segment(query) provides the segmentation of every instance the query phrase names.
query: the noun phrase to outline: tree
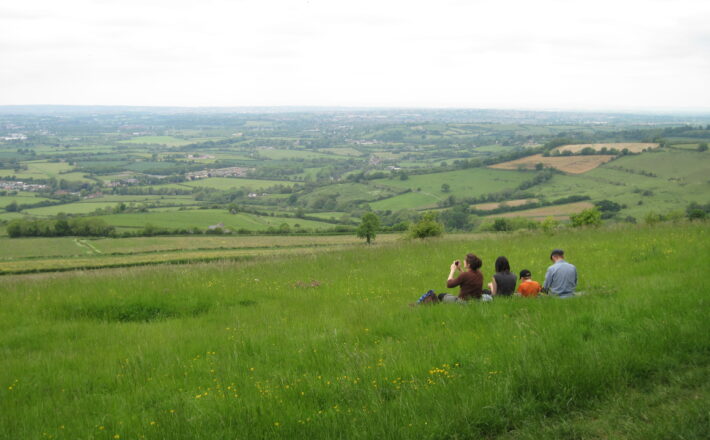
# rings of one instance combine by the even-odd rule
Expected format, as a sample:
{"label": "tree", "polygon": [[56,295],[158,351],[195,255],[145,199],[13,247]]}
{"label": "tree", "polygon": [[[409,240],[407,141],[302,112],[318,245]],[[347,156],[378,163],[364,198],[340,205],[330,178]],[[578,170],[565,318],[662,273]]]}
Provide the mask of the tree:
{"label": "tree", "polygon": [[408,234],[409,238],[419,238],[421,239],[431,237],[437,237],[443,235],[444,227],[437,219],[437,214],[434,212],[426,212],[419,221],[411,225]]}
{"label": "tree", "polygon": [[446,183],[445,183],[441,185],[441,192],[446,193],[450,192],[450,185]]}
{"label": "tree", "polygon": [[380,226],[380,220],[378,216],[373,213],[369,212],[364,214],[362,218],[361,223],[356,231],[357,237],[361,238],[365,238],[368,245],[372,243],[370,242],[375,239],[376,235],[379,230]]}
{"label": "tree", "polygon": [[502,231],[512,231],[513,229],[511,222],[507,219],[505,218],[496,218],[492,226],[493,230],[501,232]]}
{"label": "tree", "polygon": [[572,215],[570,218],[573,227],[588,226],[597,226],[601,225],[602,221],[601,216],[601,212],[595,207],[581,211],[580,213]]}
{"label": "tree", "polygon": [[452,208],[441,213],[440,217],[447,230],[470,230],[469,214],[468,205],[457,205]]}
{"label": "tree", "polygon": [[708,150],[708,143],[704,142],[698,145],[697,151],[700,152],[704,152]]}

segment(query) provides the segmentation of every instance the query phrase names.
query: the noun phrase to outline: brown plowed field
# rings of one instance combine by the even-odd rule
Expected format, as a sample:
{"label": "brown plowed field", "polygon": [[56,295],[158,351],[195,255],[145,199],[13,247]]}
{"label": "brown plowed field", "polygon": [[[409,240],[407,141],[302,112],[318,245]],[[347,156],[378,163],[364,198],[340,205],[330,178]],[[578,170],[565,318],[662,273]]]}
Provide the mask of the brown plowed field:
{"label": "brown plowed field", "polygon": [[639,153],[644,150],[658,148],[658,143],[596,143],[594,144],[574,144],[561,146],[554,149],[560,151],[569,151],[573,153],[579,153],[583,149],[588,147],[592,148],[596,151],[599,151],[603,148],[619,150],[619,152],[625,149],[632,153]]}
{"label": "brown plowed field", "polygon": [[528,169],[533,169],[537,163],[541,163],[546,167],[550,168],[555,168],[561,171],[572,174],[580,174],[591,170],[617,157],[613,155],[568,156],[554,156],[545,157],[540,154],[530,156],[511,161],[490,166],[489,168],[511,170],[516,170],[522,167]]}

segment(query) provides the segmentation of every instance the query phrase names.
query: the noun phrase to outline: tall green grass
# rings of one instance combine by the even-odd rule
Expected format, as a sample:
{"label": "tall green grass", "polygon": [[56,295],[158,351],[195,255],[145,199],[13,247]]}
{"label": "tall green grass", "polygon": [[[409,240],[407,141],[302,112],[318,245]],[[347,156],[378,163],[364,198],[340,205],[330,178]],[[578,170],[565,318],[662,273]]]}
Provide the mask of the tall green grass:
{"label": "tall green grass", "polygon": [[[706,438],[708,433],[707,392],[710,351],[707,290],[710,251],[706,224],[572,231],[551,235],[525,233],[489,236],[469,241],[456,238],[255,260],[251,262],[143,268],[1,278],[0,297],[0,438],[168,438],[172,439],[257,438],[600,438]],[[487,281],[496,256],[508,255],[514,270],[530,269],[536,279],[542,279],[550,248],[563,247],[580,272],[580,289],[588,293],[578,298],[500,299],[491,303],[407,307],[431,287],[443,292],[450,261],[473,251],[482,257]],[[652,402],[673,395],[661,408]],[[654,420],[644,420],[639,413],[654,415]]]}

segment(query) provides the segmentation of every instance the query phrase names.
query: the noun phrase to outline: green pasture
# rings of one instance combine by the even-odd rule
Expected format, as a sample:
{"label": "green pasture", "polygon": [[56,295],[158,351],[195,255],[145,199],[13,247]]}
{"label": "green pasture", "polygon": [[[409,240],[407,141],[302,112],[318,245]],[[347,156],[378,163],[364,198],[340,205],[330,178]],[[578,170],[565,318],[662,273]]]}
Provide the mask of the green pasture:
{"label": "green pasture", "polygon": [[74,214],[89,214],[97,209],[112,208],[118,204],[114,202],[93,202],[91,203],[79,202],[28,209],[21,211],[25,214],[33,216],[53,216],[59,213]]}
{"label": "green pasture", "polygon": [[0,196],[0,208],[3,208],[8,205],[14,202],[18,204],[30,204],[37,203],[49,200],[49,199],[41,197],[37,197],[35,193],[31,192],[18,192],[18,194],[13,196]]}
{"label": "green pasture", "polygon": [[320,151],[337,155],[351,157],[364,155],[361,151],[351,147],[334,147],[332,148],[323,148],[318,151]]}
{"label": "green pasture", "polygon": [[119,141],[120,144],[150,144],[161,145],[169,147],[176,147],[213,140],[219,140],[222,138],[201,138],[183,139],[170,136],[140,136],[125,140]]}
{"label": "green pasture", "polygon": [[349,217],[349,214],[345,212],[339,212],[335,211],[337,212],[319,212],[309,213],[308,216],[311,217],[315,217],[323,219],[333,219],[337,220],[341,219],[344,215],[348,215]]}
{"label": "green pasture", "polygon": [[74,168],[66,162],[27,161],[23,163],[29,169],[16,172],[12,169],[0,169],[0,178],[6,178],[13,176],[19,180],[31,178],[34,179],[46,179],[55,178],[59,180],[90,182],[91,180],[84,177],[85,173],[73,172],[68,172]]}
{"label": "green pasture", "polygon": [[324,186],[302,196],[300,199],[310,203],[322,198],[335,197],[338,203],[345,203],[355,201],[370,201],[389,196],[395,195],[397,190],[381,185],[372,184],[350,183],[342,183]]}
{"label": "green pasture", "polygon": [[403,209],[420,209],[434,207],[439,201],[443,200],[443,198],[430,193],[422,192],[410,192],[382,200],[370,203],[370,207],[374,210],[394,210],[392,211]]}
{"label": "green pasture", "polygon": [[236,189],[241,188],[255,190],[260,190],[277,185],[291,186],[294,183],[287,181],[267,180],[240,178],[233,178],[214,177],[210,178],[200,179],[182,183],[181,186],[192,187],[207,187],[221,190]]}
{"label": "green pasture", "polygon": [[254,231],[266,230],[271,226],[278,228],[281,224],[285,223],[294,228],[300,227],[310,229],[331,229],[332,224],[295,218],[260,216],[245,213],[231,214],[225,209],[194,209],[192,210],[161,212],[152,211],[145,213],[128,213],[99,216],[109,224],[121,228],[143,228],[148,224],[168,228],[184,228],[197,227],[204,230],[209,226],[224,223],[225,227],[232,230],[246,229]]}
{"label": "green pasture", "polygon": [[259,155],[265,157],[272,159],[314,159],[321,158],[334,159],[334,155],[325,154],[310,150],[292,149],[267,149],[262,148],[255,150]]}
{"label": "green pasture", "polygon": [[[483,168],[473,168],[469,169],[446,172],[416,175],[411,175],[406,181],[398,178],[386,179],[379,179],[372,182],[384,185],[400,188],[421,189],[422,192],[429,193],[437,197],[445,198],[451,195],[463,197],[480,195],[514,188],[524,181],[534,178],[534,173],[513,171],[496,170]],[[441,192],[442,184],[450,185],[450,193]]]}
{"label": "green pasture", "polygon": [[2,237],[0,240],[0,260],[5,261],[26,258],[53,257],[70,257],[87,255],[92,253],[91,249],[80,244],[82,238],[66,237],[55,237],[47,238],[43,237],[21,238],[22,239]]}
{"label": "green pasture", "polygon": [[[707,410],[710,405],[710,345],[705,273],[697,264],[710,258],[706,224],[671,224],[652,227],[568,230],[551,235],[525,233],[449,238],[425,242],[364,246],[329,252],[302,251],[298,256],[273,254],[247,261],[43,275],[7,276],[0,285],[0,438],[113,439],[140,438],[200,439],[308,438],[389,439],[497,438],[506,439],[706,439],[710,433]],[[497,299],[490,303],[407,307],[429,288],[442,293],[451,261],[473,251],[482,257],[484,278],[489,281],[496,256],[508,255],[514,271],[527,267],[541,280],[551,248],[562,247],[579,271],[582,296],[571,299]]]}

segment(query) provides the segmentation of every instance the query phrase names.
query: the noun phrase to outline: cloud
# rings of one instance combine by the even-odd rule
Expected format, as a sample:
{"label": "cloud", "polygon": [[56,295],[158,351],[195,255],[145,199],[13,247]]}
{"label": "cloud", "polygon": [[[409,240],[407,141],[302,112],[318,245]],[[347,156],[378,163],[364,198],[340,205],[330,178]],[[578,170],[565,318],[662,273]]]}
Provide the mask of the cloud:
{"label": "cloud", "polygon": [[710,92],[705,85],[710,67],[710,32],[705,25],[710,17],[710,2],[687,0],[574,1],[542,0],[537,2],[497,0],[421,2],[413,1],[343,1],[211,0],[202,2],[142,0],[109,1],[69,0],[63,2],[28,0],[0,8],[0,104],[54,103],[59,104],[216,105],[366,105],[613,108],[709,106]]}

